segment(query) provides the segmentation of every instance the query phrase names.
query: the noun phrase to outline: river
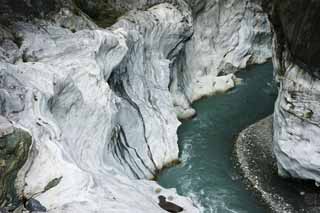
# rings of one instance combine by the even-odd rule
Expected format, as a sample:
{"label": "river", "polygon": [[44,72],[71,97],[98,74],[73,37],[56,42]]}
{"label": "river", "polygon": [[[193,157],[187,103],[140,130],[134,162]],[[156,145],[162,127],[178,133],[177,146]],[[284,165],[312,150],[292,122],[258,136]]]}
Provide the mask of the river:
{"label": "river", "polygon": [[240,178],[240,174],[235,167],[232,157],[233,149],[233,144],[238,133],[246,127],[267,116],[272,114],[276,97],[276,93],[273,84],[273,68],[271,63],[261,65],[253,66],[239,72],[236,76],[243,79],[242,84],[225,94],[213,96],[199,101],[193,104],[198,114],[194,119],[183,122],[178,131],[181,164],[163,171],[158,179],[159,184],[166,188],[176,188],[179,194],[192,197],[195,200],[202,206],[205,213],[224,213],[233,212],[242,213],[246,212],[251,213],[263,213],[268,211],[266,207],[258,202],[253,192],[248,191]]}

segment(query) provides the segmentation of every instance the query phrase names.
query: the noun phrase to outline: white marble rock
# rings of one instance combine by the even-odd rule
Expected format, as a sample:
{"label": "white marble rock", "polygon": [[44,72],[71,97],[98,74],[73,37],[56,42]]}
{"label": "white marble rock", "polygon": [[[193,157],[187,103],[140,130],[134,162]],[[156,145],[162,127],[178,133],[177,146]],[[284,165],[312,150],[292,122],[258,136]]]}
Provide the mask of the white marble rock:
{"label": "white marble rock", "polygon": [[185,59],[179,62],[183,71],[177,73],[178,80],[171,85],[171,92],[177,94],[173,97],[183,96],[175,99],[176,104],[181,116],[183,116],[183,112],[178,108],[184,108],[187,114],[190,108],[190,103],[204,96],[226,91],[235,86],[234,77],[230,75],[252,64],[257,64],[264,63],[272,57],[271,38],[271,30],[267,15],[263,12],[259,3],[255,1],[231,0],[203,0],[205,1],[190,0],[193,11],[194,17],[193,23],[194,27],[194,33],[192,37],[186,44],[184,52]]}
{"label": "white marble rock", "polygon": [[[19,172],[16,185],[19,192],[28,198],[36,198],[50,212],[104,212],[108,213],[133,212],[164,212],[158,205],[159,188],[164,196],[172,196],[175,202],[184,207],[186,212],[198,212],[191,199],[179,196],[174,190],[162,189],[156,182],[146,180],[151,178],[166,164],[178,158],[178,151],[176,130],[179,124],[172,106],[172,101],[168,86],[170,79],[170,57],[177,45],[192,35],[192,24],[185,21],[191,18],[191,12],[186,9],[183,13],[169,4],[160,4],[146,11],[133,11],[124,17],[109,30],[97,29],[81,30],[75,33],[57,24],[41,21],[41,28],[31,23],[17,23],[14,30],[23,40],[20,50],[23,59],[14,64],[4,60],[0,63],[2,100],[4,112],[16,126],[27,130],[34,138],[28,161]],[[61,180],[54,188],[44,191],[49,182],[61,176]]]}
{"label": "white marble rock", "polygon": [[[13,30],[16,37],[21,39],[21,46],[13,42],[13,37],[7,29],[1,27],[0,35],[5,42],[0,43],[0,95],[2,106],[2,113],[17,127],[24,129],[32,135],[33,142],[28,161],[19,172],[16,184],[19,194],[37,199],[50,212],[84,212],[126,213],[165,212],[158,205],[158,195],[172,196],[174,202],[183,207],[186,212],[200,212],[191,199],[178,195],[174,189],[166,190],[153,181],[149,181],[162,167],[178,158],[177,129],[180,123],[177,119],[191,117],[197,112],[189,106],[192,102],[204,96],[226,91],[235,86],[234,72],[253,63],[263,63],[271,56],[270,43],[270,28],[266,18],[256,3],[232,0],[218,1],[206,0],[204,4],[199,2],[176,0],[173,4],[165,3],[156,5],[147,10],[132,10],[122,17],[109,29],[101,29],[81,13],[76,15],[66,8],[62,8],[53,17],[52,23],[41,19],[31,23],[17,22]],[[143,1],[131,2],[126,9],[143,8],[141,5],[158,3],[163,1]],[[44,190],[50,181],[61,178],[60,182],[48,190]],[[124,7],[118,1],[115,7]]]}
{"label": "white marble rock", "polygon": [[[319,101],[320,93],[320,81],[293,62],[287,56],[283,58],[282,64],[284,62],[286,71],[284,76],[277,76],[280,84],[279,95],[275,106],[274,121],[274,153],[277,158],[279,174],[286,177],[290,177],[313,180],[320,183],[320,149],[319,145],[320,125],[320,105]],[[279,68],[277,65],[280,59],[275,58],[274,62],[277,72]],[[283,53],[285,56],[287,53]]]}

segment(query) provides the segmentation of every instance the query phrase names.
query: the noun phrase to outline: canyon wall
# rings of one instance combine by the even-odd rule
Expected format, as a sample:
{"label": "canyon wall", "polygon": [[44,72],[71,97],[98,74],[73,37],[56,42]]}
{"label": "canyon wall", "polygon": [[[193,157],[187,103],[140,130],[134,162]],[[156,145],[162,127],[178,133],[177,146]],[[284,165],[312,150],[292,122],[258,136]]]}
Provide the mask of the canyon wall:
{"label": "canyon wall", "polygon": [[[50,212],[164,212],[158,205],[158,195],[162,194],[171,198],[188,212],[199,212],[192,200],[177,195],[175,190],[165,190],[151,180],[164,166],[178,159],[177,130],[179,123],[176,115],[181,118],[192,116],[195,112],[190,107],[191,102],[203,96],[227,90],[235,85],[233,72],[250,64],[264,62],[271,56],[270,43],[270,28],[265,16],[256,2],[244,1],[170,1],[166,4],[161,1],[130,1],[96,1],[102,4],[85,5],[83,1],[49,0],[19,2],[6,0],[1,6],[0,30],[1,115],[7,118],[13,126],[29,133],[33,137],[26,164],[19,170],[15,184],[18,197],[23,201],[36,199]],[[89,14],[98,6],[116,8],[111,20],[104,22],[105,13]],[[17,210],[21,210],[29,205],[20,205]]]}
{"label": "canyon wall", "polygon": [[314,180],[320,183],[320,150],[319,146],[320,126],[320,104],[319,106],[320,88],[319,72],[320,64],[319,56],[320,50],[320,26],[319,19],[320,3],[317,1],[307,0],[303,1],[297,0],[284,0],[278,1],[274,0],[269,2],[265,1],[264,6],[265,10],[269,12],[269,16],[272,23],[274,33],[273,44],[273,59],[276,77],[280,85],[279,94],[275,107],[274,120],[274,151],[277,158],[279,174],[283,176]]}
{"label": "canyon wall", "polygon": [[[179,118],[187,118],[192,116],[197,112],[189,106],[192,102],[199,99],[204,96],[211,95],[227,91],[235,86],[235,76],[232,74],[249,65],[264,63],[272,57],[271,44],[271,30],[267,16],[263,11],[260,1],[256,0],[201,0],[187,0],[186,2],[189,6],[192,13],[193,35],[182,47],[183,48],[179,55],[173,59],[171,70],[171,81],[169,87],[173,97],[175,109]],[[118,16],[129,10],[134,9],[142,10],[156,4],[167,2],[177,6],[180,1],[174,0],[153,0],[149,1],[145,0],[134,1],[130,0],[117,1],[111,0],[103,0],[95,1],[79,0],[80,4],[84,11],[89,11],[93,19],[97,19],[98,23],[102,23],[101,19],[111,16],[98,11],[103,7],[114,8],[112,13]]]}
{"label": "canyon wall", "polygon": [[[162,212],[158,204],[157,191],[159,187],[152,181],[142,180],[152,178],[165,165],[177,159],[178,151],[176,131],[179,124],[174,112],[168,86],[170,79],[170,58],[179,52],[174,49],[192,34],[191,15],[181,4],[181,11],[169,4],[162,4],[145,11],[134,11],[123,17],[109,30],[97,29],[74,31],[85,18],[66,21],[74,16],[62,17],[71,11],[66,8],[61,8],[54,21],[41,20],[35,23],[18,21],[6,28],[2,28],[6,37],[1,44],[12,52],[4,51],[0,68],[2,75],[2,115],[8,117],[14,125],[28,130],[33,138],[28,161],[20,171],[16,183],[18,193],[26,199],[36,198],[50,212]],[[173,192],[163,189],[161,193],[172,197],[189,212],[197,212],[191,201],[180,197]],[[52,182],[57,182],[53,187],[48,187]]]}
{"label": "canyon wall", "polygon": [[268,20],[259,3],[255,1],[242,1],[234,0],[214,1],[210,0],[202,1],[190,0],[189,3],[192,9],[194,20],[194,34],[191,39],[187,42],[182,57],[179,61],[179,68],[176,74],[178,80],[170,86],[174,94],[177,113],[183,117],[191,113],[188,104],[205,96],[224,92],[235,86],[235,77],[233,73],[252,64],[264,63],[272,57],[271,48],[271,32]]}

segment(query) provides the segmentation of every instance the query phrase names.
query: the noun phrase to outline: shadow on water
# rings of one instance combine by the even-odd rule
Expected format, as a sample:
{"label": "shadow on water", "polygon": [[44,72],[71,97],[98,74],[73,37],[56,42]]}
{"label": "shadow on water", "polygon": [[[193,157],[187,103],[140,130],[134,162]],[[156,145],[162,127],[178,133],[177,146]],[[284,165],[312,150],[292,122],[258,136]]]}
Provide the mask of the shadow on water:
{"label": "shadow on water", "polygon": [[268,64],[253,66],[236,75],[244,80],[242,84],[226,94],[210,97],[197,102],[193,106],[197,111],[198,115],[194,119],[183,122],[178,131],[179,140],[180,156],[182,163],[177,166],[164,170],[161,174],[158,179],[159,184],[167,188],[176,188],[179,194],[192,197],[204,208],[204,212],[208,213],[215,212],[238,212],[259,213],[267,212],[266,208],[258,202],[252,192],[248,191],[240,179],[238,171],[234,168],[234,164],[231,159],[234,139],[237,134],[243,129],[253,123],[271,114],[273,111],[276,94],[273,84],[273,69],[272,64]]}

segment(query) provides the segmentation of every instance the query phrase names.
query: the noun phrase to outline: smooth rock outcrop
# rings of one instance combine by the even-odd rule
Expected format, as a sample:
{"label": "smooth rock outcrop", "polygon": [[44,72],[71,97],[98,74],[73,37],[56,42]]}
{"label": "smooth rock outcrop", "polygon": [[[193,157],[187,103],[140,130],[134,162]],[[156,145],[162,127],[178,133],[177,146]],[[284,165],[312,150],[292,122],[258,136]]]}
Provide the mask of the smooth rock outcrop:
{"label": "smooth rock outcrop", "polygon": [[[174,102],[175,110],[179,118],[183,119],[194,116],[197,112],[189,106],[192,102],[199,99],[204,96],[210,95],[227,91],[235,86],[235,78],[234,73],[251,64],[257,64],[264,63],[272,57],[271,44],[271,30],[267,16],[263,11],[259,0],[254,0],[200,0],[185,0],[190,8],[193,18],[191,21],[194,28],[194,34],[186,43],[185,47],[181,45],[182,50],[180,54],[176,55],[171,66],[171,74],[170,89]],[[121,15],[132,9],[144,10],[150,6],[165,2],[169,2],[179,8],[183,1],[181,0],[122,0],[104,0],[94,1],[78,0],[80,7],[87,11],[100,26],[107,26],[111,23],[106,23],[107,17],[112,16],[114,21]],[[107,8],[112,8],[111,12],[103,12],[101,8]]]}
{"label": "smooth rock outcrop", "polygon": [[[9,118],[15,126],[21,126],[32,133],[33,143],[28,160],[19,173],[16,182],[17,192],[26,199],[35,198],[50,212],[160,212],[164,211],[158,206],[158,196],[156,192],[159,187],[155,182],[146,180],[155,176],[164,165],[178,158],[178,151],[176,130],[179,124],[172,106],[172,100],[168,87],[170,80],[170,59],[180,52],[178,46],[192,35],[191,13],[186,4],[180,4],[179,9],[169,4],[163,4],[152,7],[147,11],[132,11],[120,20],[108,30],[98,29],[94,30],[89,27],[85,30],[77,29],[75,33],[71,27],[60,26],[63,14],[57,13],[54,20],[48,21],[44,19],[32,23],[19,21],[8,26],[9,32],[20,37],[19,51],[21,56],[14,64],[5,59],[0,62],[2,99],[2,114]],[[172,196],[177,204],[182,205],[187,212],[199,212],[190,199],[178,196],[175,191],[162,189],[161,192],[167,196]]]}
{"label": "smooth rock outcrop", "polygon": [[[27,162],[19,172],[16,182],[17,193],[27,199],[36,199],[50,212],[109,212],[164,212],[157,204],[159,188],[163,195],[170,197],[187,212],[199,212],[191,200],[177,195],[175,191],[162,189],[155,182],[147,180],[154,177],[162,167],[178,158],[177,129],[180,124],[176,117],[184,118],[194,115],[195,111],[190,108],[190,103],[200,97],[229,89],[235,85],[233,72],[249,64],[265,62],[270,56],[269,40],[270,28],[256,1],[193,1],[173,0],[165,4],[163,0],[147,1],[86,1],[84,6],[83,1],[55,0],[25,1],[21,4],[16,0],[6,0],[0,7],[1,16],[0,23],[0,86],[1,114],[9,119],[15,127],[24,128],[32,135],[33,141]],[[111,4],[117,14],[107,23],[99,23],[107,15],[100,12],[89,14],[102,3],[104,8]],[[105,30],[98,26],[107,26],[117,21]]]}
{"label": "smooth rock outcrop", "polygon": [[320,148],[319,144],[320,130],[320,104],[319,100],[320,90],[319,70],[320,66],[319,61],[319,53],[320,49],[319,42],[320,33],[319,18],[319,13],[320,3],[317,1],[305,0],[307,1],[292,0],[276,1],[264,1],[265,10],[269,12],[269,16],[272,23],[274,33],[273,48],[274,55],[273,59],[276,75],[280,85],[279,94],[276,104],[274,116],[274,150],[278,163],[279,174],[283,176],[288,176],[296,178],[310,179],[320,183]]}

